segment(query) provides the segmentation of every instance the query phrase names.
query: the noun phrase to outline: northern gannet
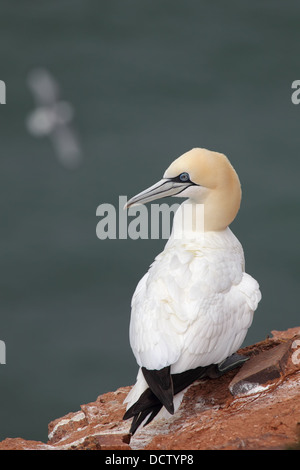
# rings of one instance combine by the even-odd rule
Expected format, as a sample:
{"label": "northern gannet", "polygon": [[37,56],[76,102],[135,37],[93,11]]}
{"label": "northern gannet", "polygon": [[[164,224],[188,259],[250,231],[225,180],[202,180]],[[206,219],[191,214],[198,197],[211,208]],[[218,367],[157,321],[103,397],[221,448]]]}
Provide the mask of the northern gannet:
{"label": "northern gannet", "polygon": [[[136,383],[126,397],[127,409],[123,419],[133,418],[130,431],[132,435],[142,423],[147,424],[163,409],[169,416],[177,410],[187,387],[196,380],[206,375],[217,376],[243,362],[246,358],[235,353],[243,342],[261,297],[259,283],[245,272],[244,254],[242,246],[229,227],[239,211],[241,199],[241,185],[237,174],[226,156],[220,153],[201,148],[194,148],[176,159],[168,168],[159,182],[130,199],[125,207],[145,203],[168,196],[188,198],[179,207],[174,216],[172,233],[163,251],[157,256],[147,272],[138,283],[131,301],[130,344],[139,367]],[[188,228],[182,225],[182,213],[187,203],[194,209],[198,203],[204,205],[204,227],[195,222],[197,211],[191,212],[193,219]],[[180,236],[174,237],[175,229]]]}

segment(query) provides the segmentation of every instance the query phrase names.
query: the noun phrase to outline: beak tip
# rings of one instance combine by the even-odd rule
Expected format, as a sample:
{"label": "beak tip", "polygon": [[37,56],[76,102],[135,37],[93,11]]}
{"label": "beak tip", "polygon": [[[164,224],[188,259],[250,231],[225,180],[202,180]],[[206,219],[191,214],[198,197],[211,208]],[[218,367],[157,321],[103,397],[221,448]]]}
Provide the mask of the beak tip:
{"label": "beak tip", "polygon": [[[123,208],[125,210],[131,207],[136,206],[150,202],[157,199],[171,195],[177,194],[178,190],[176,185],[175,189],[175,193],[174,190],[172,181],[164,177],[162,180],[133,197],[128,201],[126,203]],[[163,186],[163,191],[162,189]]]}
{"label": "beak tip", "polygon": [[126,202],[123,208],[123,210],[125,210],[135,206],[139,206],[141,203],[139,201],[135,202],[128,201],[127,204]]}

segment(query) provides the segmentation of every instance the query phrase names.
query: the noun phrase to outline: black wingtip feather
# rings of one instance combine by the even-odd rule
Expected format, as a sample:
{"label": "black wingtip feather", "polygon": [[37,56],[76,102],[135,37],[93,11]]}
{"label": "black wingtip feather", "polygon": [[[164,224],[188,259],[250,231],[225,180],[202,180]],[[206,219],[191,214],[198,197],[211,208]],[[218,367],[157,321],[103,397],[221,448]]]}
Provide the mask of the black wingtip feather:
{"label": "black wingtip feather", "polygon": [[123,420],[126,420],[148,409],[150,413],[153,408],[154,407],[158,405],[162,406],[159,400],[158,399],[148,387],[142,394],[139,398],[138,401],[133,404],[126,412],[123,417]]}
{"label": "black wingtip feather", "polygon": [[170,414],[174,414],[174,409],[173,398],[174,394],[173,383],[170,371],[170,366],[168,366],[159,370],[149,370],[142,366],[142,371],[145,379],[148,385],[154,394],[167,410]]}

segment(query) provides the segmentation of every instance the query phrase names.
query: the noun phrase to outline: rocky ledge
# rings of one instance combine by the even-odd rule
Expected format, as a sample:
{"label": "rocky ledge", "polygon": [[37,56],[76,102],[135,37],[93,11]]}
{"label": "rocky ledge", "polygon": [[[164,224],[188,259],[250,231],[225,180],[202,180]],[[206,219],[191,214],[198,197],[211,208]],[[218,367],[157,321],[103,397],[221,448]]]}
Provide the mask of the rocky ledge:
{"label": "rocky ledge", "polygon": [[300,424],[300,327],[282,331],[272,331],[272,336],[258,343],[240,350],[240,354],[249,355],[249,360],[239,369],[232,371],[217,379],[207,379],[196,382],[188,390],[178,412],[168,420],[158,420],[141,429],[133,437],[129,433],[130,423],[122,420],[125,409],[123,402],[130,388],[129,386],[101,395],[94,402],[82,405],[80,410],[68,414],[51,422],[48,427],[49,437],[46,443],[15,438],[8,438],[0,443],[0,450],[169,450],[258,450],[299,448]]}

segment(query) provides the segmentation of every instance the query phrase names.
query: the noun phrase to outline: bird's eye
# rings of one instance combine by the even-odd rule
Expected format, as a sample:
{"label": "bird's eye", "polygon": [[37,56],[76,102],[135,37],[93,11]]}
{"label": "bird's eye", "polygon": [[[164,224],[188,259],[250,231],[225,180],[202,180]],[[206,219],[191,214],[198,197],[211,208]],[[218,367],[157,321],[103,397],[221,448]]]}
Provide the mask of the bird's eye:
{"label": "bird's eye", "polygon": [[185,172],[183,174],[182,172],[179,176],[180,181],[184,182],[189,181],[189,174]]}

